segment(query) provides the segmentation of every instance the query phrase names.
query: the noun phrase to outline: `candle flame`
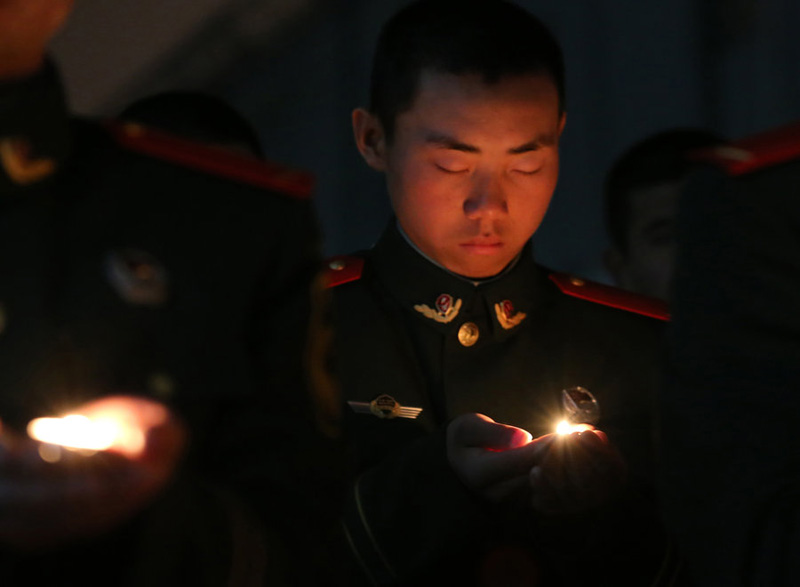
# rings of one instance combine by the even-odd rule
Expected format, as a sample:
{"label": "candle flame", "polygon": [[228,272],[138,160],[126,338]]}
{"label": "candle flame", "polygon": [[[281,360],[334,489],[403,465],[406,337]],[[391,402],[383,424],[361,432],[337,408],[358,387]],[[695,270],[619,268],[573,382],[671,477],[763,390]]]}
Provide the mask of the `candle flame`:
{"label": "candle flame", "polygon": [[571,434],[575,432],[582,432],[592,430],[592,426],[584,423],[573,424],[566,420],[563,420],[557,423],[556,429],[556,433],[560,435],[567,435]]}

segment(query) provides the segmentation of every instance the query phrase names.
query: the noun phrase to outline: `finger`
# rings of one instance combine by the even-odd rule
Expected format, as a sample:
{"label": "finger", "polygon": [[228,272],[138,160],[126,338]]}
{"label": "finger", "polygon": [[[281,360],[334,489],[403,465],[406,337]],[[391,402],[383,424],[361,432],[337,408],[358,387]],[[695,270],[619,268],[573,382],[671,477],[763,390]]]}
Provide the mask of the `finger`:
{"label": "finger", "polygon": [[448,432],[452,432],[453,441],[461,447],[476,447],[501,450],[523,446],[529,443],[533,437],[528,432],[520,428],[499,423],[482,414],[466,414],[457,418],[450,424]]}

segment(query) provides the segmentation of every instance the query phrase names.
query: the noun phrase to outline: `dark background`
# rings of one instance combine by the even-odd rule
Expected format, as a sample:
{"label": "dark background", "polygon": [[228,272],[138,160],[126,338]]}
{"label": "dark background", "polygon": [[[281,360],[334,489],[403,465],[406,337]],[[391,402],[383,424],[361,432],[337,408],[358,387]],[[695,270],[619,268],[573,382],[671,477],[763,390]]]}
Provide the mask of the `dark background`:
{"label": "dark background", "polygon": [[[316,199],[328,255],[370,246],[383,227],[390,212],[381,177],[362,164],[351,139],[350,111],[366,101],[370,57],[381,23],[407,1],[392,0],[77,0],[75,12],[54,45],[55,58],[62,68],[73,110],[82,114],[108,117],[138,97],[169,88],[203,89],[225,97],[254,123],[270,158],[315,172],[318,184]],[[787,0],[522,0],[518,1],[549,24],[563,44],[567,66],[568,121],[562,143],[562,174],[551,209],[534,240],[538,259],[552,267],[606,281],[601,259],[606,240],[601,214],[601,187],[605,170],[627,146],[653,132],[676,126],[702,126],[735,139],[800,117],[800,1]]]}

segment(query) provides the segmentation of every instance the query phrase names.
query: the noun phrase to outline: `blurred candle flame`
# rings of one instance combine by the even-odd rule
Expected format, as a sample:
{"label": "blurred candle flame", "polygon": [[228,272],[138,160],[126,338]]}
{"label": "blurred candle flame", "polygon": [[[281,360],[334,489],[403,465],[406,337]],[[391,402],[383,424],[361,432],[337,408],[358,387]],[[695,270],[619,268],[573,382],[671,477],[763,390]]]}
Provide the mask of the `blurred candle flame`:
{"label": "blurred candle flame", "polygon": [[47,417],[34,419],[28,425],[27,430],[30,437],[41,442],[76,449],[95,451],[101,451],[113,448],[128,454],[138,454],[144,448],[145,440],[144,434],[139,428],[124,420],[113,415],[96,415],[92,418],[78,414],[70,414],[63,417]]}

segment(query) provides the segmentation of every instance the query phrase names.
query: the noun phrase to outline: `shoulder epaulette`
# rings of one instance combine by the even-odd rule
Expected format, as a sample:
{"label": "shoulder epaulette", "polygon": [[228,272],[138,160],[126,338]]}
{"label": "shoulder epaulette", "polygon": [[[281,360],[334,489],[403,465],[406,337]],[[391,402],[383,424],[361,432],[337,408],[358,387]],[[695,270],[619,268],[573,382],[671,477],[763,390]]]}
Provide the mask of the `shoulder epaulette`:
{"label": "shoulder epaulette", "polygon": [[134,123],[111,120],[104,123],[105,128],[121,146],[130,150],[208,173],[281,193],[301,199],[307,199],[311,197],[314,182],[311,174],[252,157],[241,155],[193,141]]}
{"label": "shoulder epaulette", "polygon": [[770,167],[800,157],[800,121],[792,124],[754,135],[738,141],[721,146],[699,150],[691,154],[691,159],[711,163],[720,167],[729,175],[734,176],[742,175]]}
{"label": "shoulder epaulette", "polygon": [[326,288],[330,288],[360,279],[361,277],[364,265],[364,259],[360,257],[345,255],[340,255],[329,258],[326,261],[324,272],[324,283]]}
{"label": "shoulder epaulette", "polygon": [[670,319],[669,307],[664,301],[634,293],[614,287],[590,281],[563,273],[552,273],[548,276],[564,294],[581,299],[596,303],[666,321]]}

